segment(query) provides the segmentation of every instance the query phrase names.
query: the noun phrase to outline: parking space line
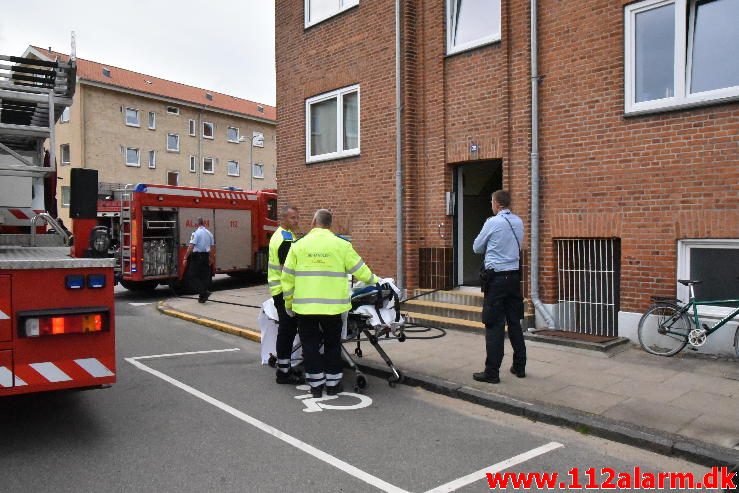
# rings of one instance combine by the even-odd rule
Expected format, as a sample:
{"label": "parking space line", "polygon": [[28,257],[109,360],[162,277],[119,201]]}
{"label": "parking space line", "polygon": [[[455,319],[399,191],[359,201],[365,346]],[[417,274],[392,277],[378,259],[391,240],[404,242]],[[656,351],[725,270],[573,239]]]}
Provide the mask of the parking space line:
{"label": "parking space line", "polygon": [[240,348],[232,348],[228,349],[210,350],[188,352],[174,353],[142,356],[126,358],[127,361],[142,360],[183,356],[204,354],[217,353],[231,352],[240,351]]}
{"label": "parking space line", "polygon": [[204,351],[163,355],[147,356],[132,358],[124,358],[128,362],[143,371],[151,374],[196,397],[274,437],[328,464],[362,481],[383,491],[395,493],[408,493],[408,492],[389,483],[312,446],[234,408],[194,388],[143,364],[138,360],[186,355],[233,351],[228,350]]}
{"label": "parking space line", "polygon": [[552,442],[515,456],[445,484],[428,491],[425,493],[446,493],[454,491],[486,477],[487,473],[495,473],[527,461],[533,458],[555,450],[564,446],[563,444],[556,442]]}

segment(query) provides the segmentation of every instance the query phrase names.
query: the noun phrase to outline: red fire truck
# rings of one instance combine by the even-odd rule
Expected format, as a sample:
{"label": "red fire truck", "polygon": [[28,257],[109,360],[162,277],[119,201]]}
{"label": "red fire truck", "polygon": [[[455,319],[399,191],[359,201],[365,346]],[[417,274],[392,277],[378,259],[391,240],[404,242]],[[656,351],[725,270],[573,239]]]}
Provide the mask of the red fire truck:
{"label": "red fire truck", "polygon": [[[0,55],[0,396],[63,389],[107,386],[115,381],[114,286],[114,260],[92,257],[88,235],[95,223],[93,196],[91,218],[81,210],[84,200],[76,193],[83,189],[72,175],[72,200],[74,247],[70,247],[70,238],[66,229],[55,220],[55,124],[72,101],[75,89],[76,66],[74,57],[68,62],[54,62]],[[84,175],[96,180],[96,172]],[[48,139],[48,153],[43,149]]]}
{"label": "red fire truck", "polygon": [[[276,190],[246,191],[235,189],[204,189],[180,186],[145,184],[133,186],[127,186],[112,201],[98,201],[98,214],[112,231],[113,243],[119,243],[117,254],[118,277],[122,285],[129,290],[151,290],[162,284],[168,284],[176,291],[189,289],[188,280],[182,271],[182,262],[198,217],[203,217],[207,228],[215,235],[215,273],[224,273],[235,276],[266,272],[269,238],[278,226],[276,209],[277,201]],[[118,221],[109,221],[113,201],[118,203]]]}

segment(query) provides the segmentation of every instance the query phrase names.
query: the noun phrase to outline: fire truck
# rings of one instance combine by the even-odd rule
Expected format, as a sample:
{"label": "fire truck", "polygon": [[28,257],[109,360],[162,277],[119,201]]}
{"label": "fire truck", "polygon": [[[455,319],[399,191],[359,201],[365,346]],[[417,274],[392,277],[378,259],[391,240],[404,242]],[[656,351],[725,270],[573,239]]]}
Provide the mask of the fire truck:
{"label": "fire truck", "polygon": [[71,211],[73,219],[74,246],[67,230],[56,220],[55,125],[64,110],[72,104],[76,81],[76,64],[74,56],[67,62],[50,62],[27,58],[0,55],[0,397],[41,391],[108,386],[115,381],[114,280],[114,260],[95,256],[89,238],[96,221],[80,192],[97,176],[94,170],[80,170],[72,175]]}
{"label": "fire truck", "polygon": [[213,274],[224,273],[235,277],[266,272],[269,238],[277,228],[277,190],[244,191],[236,188],[218,189],[205,189],[181,186],[150,184],[131,185],[107,195],[108,200],[98,200],[98,215],[101,223],[107,228],[116,252],[118,278],[122,286],[130,290],[152,290],[160,284],[168,284],[177,292],[191,290],[182,265],[192,232],[197,228],[197,218],[202,217],[206,226],[215,236],[215,264]]}

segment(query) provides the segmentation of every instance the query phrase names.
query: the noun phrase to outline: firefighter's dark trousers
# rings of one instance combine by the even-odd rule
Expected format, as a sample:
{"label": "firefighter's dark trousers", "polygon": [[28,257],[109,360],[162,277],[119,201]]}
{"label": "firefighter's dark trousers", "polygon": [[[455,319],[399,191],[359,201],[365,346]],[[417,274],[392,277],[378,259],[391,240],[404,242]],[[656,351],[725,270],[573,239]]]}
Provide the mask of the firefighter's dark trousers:
{"label": "firefighter's dark trousers", "polygon": [[293,350],[293,345],[297,331],[297,321],[295,317],[290,317],[286,312],[284,300],[282,293],[272,297],[278,314],[278,332],[276,344],[277,362],[278,371],[288,373],[291,366],[291,358]]}
{"label": "firefighter's dark trousers", "polygon": [[[342,376],[341,341],[342,321],[341,315],[297,315],[298,328],[303,349],[306,382],[312,387],[319,387],[324,384],[328,387],[336,386],[341,382]],[[322,344],[325,349],[322,356],[319,351]]]}

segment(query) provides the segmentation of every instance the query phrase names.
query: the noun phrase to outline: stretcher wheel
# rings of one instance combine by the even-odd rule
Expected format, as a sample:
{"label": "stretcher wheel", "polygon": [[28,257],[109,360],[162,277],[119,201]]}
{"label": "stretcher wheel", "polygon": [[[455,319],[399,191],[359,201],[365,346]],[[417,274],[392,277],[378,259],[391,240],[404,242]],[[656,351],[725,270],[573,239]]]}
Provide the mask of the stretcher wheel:
{"label": "stretcher wheel", "polygon": [[394,376],[389,378],[388,381],[389,386],[392,388],[396,387],[396,385],[404,380],[404,376],[401,372],[396,370],[399,376],[400,377],[396,378]]}
{"label": "stretcher wheel", "polygon": [[367,381],[364,375],[357,375],[355,380],[355,384],[354,388],[355,392],[357,392],[366,388],[367,386]]}
{"label": "stretcher wheel", "polygon": [[270,354],[268,361],[268,365],[273,368],[276,368],[277,359],[275,355]]}
{"label": "stretcher wheel", "polygon": [[406,335],[403,333],[401,333],[398,337],[398,341],[401,342],[405,342],[406,340]]}
{"label": "stretcher wheel", "polygon": [[361,348],[357,347],[356,349],[355,347],[354,353],[356,356],[361,358],[363,355]]}

